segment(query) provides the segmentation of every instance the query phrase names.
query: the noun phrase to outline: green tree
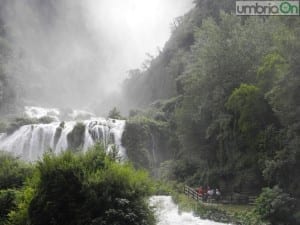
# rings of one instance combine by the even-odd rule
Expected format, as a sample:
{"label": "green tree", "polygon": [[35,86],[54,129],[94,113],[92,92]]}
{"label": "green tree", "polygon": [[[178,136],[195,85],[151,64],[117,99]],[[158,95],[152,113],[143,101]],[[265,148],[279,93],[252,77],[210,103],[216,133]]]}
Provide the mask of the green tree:
{"label": "green tree", "polygon": [[0,225],[4,225],[7,221],[9,212],[13,210],[16,206],[16,192],[13,190],[0,190]]}
{"label": "green tree", "polygon": [[14,224],[50,225],[77,224],[93,224],[97,225],[101,224],[117,224],[124,225],[128,224],[145,225],[154,223],[154,218],[144,199],[150,194],[151,187],[151,183],[146,173],[139,171],[135,171],[130,164],[119,164],[105,154],[103,148],[97,145],[85,154],[66,152],[59,156],[56,156],[51,153],[45,155],[42,161],[38,162],[37,167],[37,172],[31,182],[27,184],[34,191],[29,199],[24,197],[25,201],[20,201],[16,210],[10,213],[10,221]]}
{"label": "green tree", "polygon": [[272,115],[273,113],[270,107],[258,88],[252,85],[241,84],[241,86],[233,91],[228,100],[226,104],[227,109],[233,112],[234,116],[237,120],[237,122],[234,122],[239,130],[244,133],[248,132],[253,133],[257,132],[262,129],[264,129],[267,125],[272,123],[276,119]]}
{"label": "green tree", "polygon": [[115,107],[109,112],[108,117],[112,119],[122,119],[122,117],[120,111]]}
{"label": "green tree", "polygon": [[22,187],[25,181],[32,173],[32,168],[28,165],[16,158],[12,156],[8,153],[2,152],[0,152],[0,190],[7,189],[19,188]]}

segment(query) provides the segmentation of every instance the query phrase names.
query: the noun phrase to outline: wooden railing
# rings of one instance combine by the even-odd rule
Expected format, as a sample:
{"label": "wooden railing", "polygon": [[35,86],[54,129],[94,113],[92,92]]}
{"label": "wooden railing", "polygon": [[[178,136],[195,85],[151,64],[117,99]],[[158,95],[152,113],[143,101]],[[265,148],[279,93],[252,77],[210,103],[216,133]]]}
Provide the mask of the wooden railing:
{"label": "wooden railing", "polygon": [[184,188],[184,194],[193,199],[197,201],[204,201],[209,203],[213,203],[232,204],[247,204],[254,205],[255,203],[256,196],[250,196],[245,194],[244,197],[245,195],[247,199],[244,201],[240,201],[236,200],[233,198],[233,194],[225,194],[220,197],[222,198],[216,199],[215,197],[211,196],[206,196],[206,198],[203,198],[203,196],[199,195],[195,189],[185,185]]}
{"label": "wooden railing", "polygon": [[184,191],[185,195],[186,195],[191,198],[192,198],[197,201],[202,201],[203,199],[202,200],[202,196],[199,195],[196,191],[196,190],[186,185],[185,184]]}

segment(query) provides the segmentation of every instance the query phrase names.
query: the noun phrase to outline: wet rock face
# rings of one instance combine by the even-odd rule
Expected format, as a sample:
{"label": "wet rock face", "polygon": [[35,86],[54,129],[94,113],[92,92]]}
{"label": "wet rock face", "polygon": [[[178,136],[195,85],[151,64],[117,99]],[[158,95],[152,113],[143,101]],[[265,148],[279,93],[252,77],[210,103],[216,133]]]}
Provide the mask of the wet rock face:
{"label": "wet rock face", "polygon": [[63,128],[64,130],[65,123],[63,122],[61,122],[58,128],[57,127],[55,132],[54,139],[54,149],[55,149],[62,134]]}
{"label": "wet rock face", "polygon": [[4,98],[4,88],[3,83],[0,79],[0,104],[3,102]]}
{"label": "wet rock face", "polygon": [[1,76],[0,79],[0,109],[3,103],[4,105],[5,99],[5,89],[4,91],[5,88],[4,83],[1,79]]}
{"label": "wet rock face", "polygon": [[78,149],[83,147],[85,136],[85,129],[86,129],[84,124],[82,123],[77,123],[74,127],[72,131],[67,135],[68,147],[70,149]]}

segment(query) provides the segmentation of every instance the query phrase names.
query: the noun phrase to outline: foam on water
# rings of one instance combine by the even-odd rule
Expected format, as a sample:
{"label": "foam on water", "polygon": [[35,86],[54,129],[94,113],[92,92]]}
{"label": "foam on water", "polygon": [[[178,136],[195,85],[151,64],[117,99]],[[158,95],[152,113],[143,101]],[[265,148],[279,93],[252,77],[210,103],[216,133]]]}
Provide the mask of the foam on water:
{"label": "foam on water", "polygon": [[[0,134],[0,149],[6,151],[10,152],[17,156],[29,161],[33,161],[39,159],[44,153],[50,149],[57,154],[69,148],[68,135],[74,128],[78,121],[67,121],[62,124],[59,121],[48,124],[32,124],[23,126],[10,135],[4,134]],[[84,139],[84,143],[82,143],[83,150],[86,150],[97,142],[102,143],[108,151],[112,145],[115,145],[119,151],[119,156],[123,159],[126,155],[125,150],[121,143],[121,140],[125,125],[125,121],[121,120],[117,120],[91,117],[90,119],[81,121],[80,122],[84,124],[85,128]],[[25,114],[33,118],[40,118],[44,116],[49,116],[49,112],[55,112],[58,121],[59,119],[60,112],[53,109],[46,109],[38,107],[25,107]],[[61,129],[61,134],[57,136],[57,128]],[[91,113],[85,113],[91,116],[94,115]]]}
{"label": "foam on water", "polygon": [[60,111],[56,108],[45,108],[33,106],[25,106],[25,108],[24,115],[30,118],[35,118],[39,119],[43,117],[50,117],[56,120],[57,121],[59,121],[60,113]]}
{"label": "foam on water", "polygon": [[177,205],[173,202],[171,197],[169,196],[154,196],[150,198],[150,205],[154,207],[155,207],[155,213],[157,217],[158,221],[157,225],[224,225],[223,223],[219,223],[207,220],[203,220],[199,217],[195,217],[192,212],[188,213],[189,212],[183,212],[179,213],[179,210]]}

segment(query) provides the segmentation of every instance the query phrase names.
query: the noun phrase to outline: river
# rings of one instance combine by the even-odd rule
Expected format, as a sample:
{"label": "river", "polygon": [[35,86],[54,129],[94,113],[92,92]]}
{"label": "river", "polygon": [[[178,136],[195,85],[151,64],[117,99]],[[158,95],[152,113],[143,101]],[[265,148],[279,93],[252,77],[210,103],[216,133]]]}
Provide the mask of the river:
{"label": "river", "polygon": [[155,213],[158,221],[157,225],[221,225],[225,223],[220,223],[207,220],[204,220],[198,217],[194,216],[192,212],[180,212],[177,205],[173,202],[171,196],[154,196],[150,198],[150,205],[154,207],[155,209]]}

